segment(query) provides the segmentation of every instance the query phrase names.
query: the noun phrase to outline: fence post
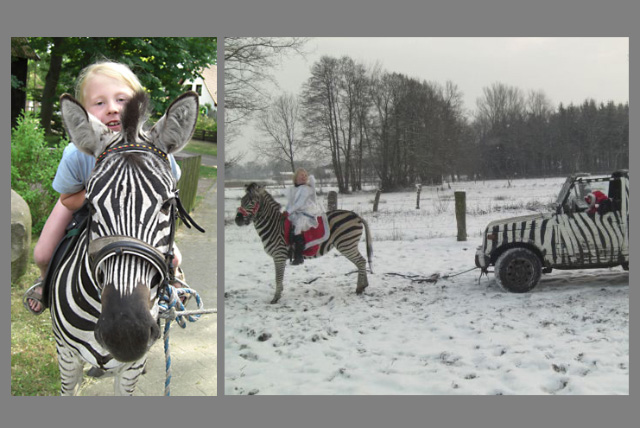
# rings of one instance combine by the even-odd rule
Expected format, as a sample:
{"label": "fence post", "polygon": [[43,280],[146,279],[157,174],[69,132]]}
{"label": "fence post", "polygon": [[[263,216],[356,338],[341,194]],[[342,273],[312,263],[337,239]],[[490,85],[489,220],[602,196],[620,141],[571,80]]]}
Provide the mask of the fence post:
{"label": "fence post", "polygon": [[337,210],[337,199],[338,197],[337,192],[333,191],[329,191],[328,196],[328,209],[329,211],[333,210]]}
{"label": "fence post", "polygon": [[[201,155],[190,155],[183,153],[179,153],[174,156],[181,169],[181,177],[177,184],[179,191],[179,195],[182,203],[187,212],[191,212],[195,205],[196,196],[199,178],[201,159]],[[179,221],[175,224],[180,225]]]}
{"label": "fence post", "polygon": [[378,211],[378,207],[381,191],[381,189],[377,189],[375,199],[374,198],[373,212],[377,212]]}
{"label": "fence post", "polygon": [[417,192],[416,209],[419,209],[420,207],[420,197],[422,185],[418,183],[416,184]]}
{"label": "fence post", "polygon": [[466,228],[466,192],[462,191],[455,191],[455,208],[457,224],[458,235],[457,236],[457,241],[466,241],[467,237]]}

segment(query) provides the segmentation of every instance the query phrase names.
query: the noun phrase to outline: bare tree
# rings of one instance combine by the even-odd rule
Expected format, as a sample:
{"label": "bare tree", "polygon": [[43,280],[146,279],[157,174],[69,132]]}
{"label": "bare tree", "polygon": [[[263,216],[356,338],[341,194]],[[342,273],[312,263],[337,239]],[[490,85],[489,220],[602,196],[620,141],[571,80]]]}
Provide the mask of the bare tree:
{"label": "bare tree", "polygon": [[255,113],[264,109],[269,105],[268,84],[272,84],[277,87],[277,83],[272,73],[273,68],[286,56],[295,53],[304,55],[303,48],[309,39],[296,37],[284,38],[256,37],[226,37],[224,45],[225,91],[225,109],[227,113],[225,120],[225,125],[240,123],[248,119]]}
{"label": "bare tree", "polygon": [[257,127],[266,138],[265,140],[261,140],[254,143],[254,148],[261,154],[269,158],[286,162],[294,173],[296,165],[295,158],[303,144],[300,127],[300,107],[297,97],[292,94],[285,93],[277,98],[273,103],[270,109],[262,111],[258,116]]}
{"label": "bare tree", "polygon": [[338,184],[339,192],[344,193],[362,188],[361,183],[365,145],[370,137],[368,113],[371,105],[369,86],[370,82],[365,66],[346,56],[339,58],[324,56],[311,67],[311,76],[304,86],[302,98],[305,111],[306,136],[309,144],[331,156],[331,162]]}
{"label": "bare tree", "polygon": [[224,43],[225,97],[225,115],[224,119],[225,131],[225,146],[228,156],[224,166],[231,168],[244,158],[245,153],[236,153],[231,156],[229,148],[232,144],[242,133],[240,127],[247,124],[257,112],[265,110],[270,104],[269,85],[277,87],[277,82],[273,73],[273,69],[286,56],[292,54],[299,54],[304,55],[304,47],[309,38],[226,37]]}
{"label": "bare tree", "polygon": [[483,97],[477,100],[478,111],[476,117],[481,132],[480,139],[485,170],[490,176],[508,178],[512,178],[515,174],[523,171],[523,161],[526,160],[523,151],[519,153],[514,149],[519,145],[524,134],[523,127],[525,115],[525,98],[521,90],[516,87],[512,87],[499,83],[494,83],[491,87],[483,89]]}

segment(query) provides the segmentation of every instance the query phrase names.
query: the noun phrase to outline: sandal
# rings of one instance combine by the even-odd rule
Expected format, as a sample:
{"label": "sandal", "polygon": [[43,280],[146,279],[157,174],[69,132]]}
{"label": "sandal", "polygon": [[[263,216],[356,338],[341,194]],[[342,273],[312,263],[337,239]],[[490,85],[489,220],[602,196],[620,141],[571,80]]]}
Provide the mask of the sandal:
{"label": "sandal", "polygon": [[[25,308],[35,315],[39,315],[43,313],[46,308],[42,300],[42,294],[43,282],[42,278],[38,278],[30,288],[24,293],[23,298],[23,304]],[[39,310],[33,309],[30,304],[29,304],[31,300],[38,302],[40,306]]]}

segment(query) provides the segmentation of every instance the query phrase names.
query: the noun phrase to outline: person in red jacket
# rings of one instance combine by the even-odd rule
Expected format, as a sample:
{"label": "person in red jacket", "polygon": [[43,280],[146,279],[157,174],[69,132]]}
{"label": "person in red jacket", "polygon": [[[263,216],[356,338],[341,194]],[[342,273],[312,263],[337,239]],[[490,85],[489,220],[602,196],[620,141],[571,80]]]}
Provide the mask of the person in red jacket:
{"label": "person in red jacket", "polygon": [[602,192],[598,190],[595,190],[590,192],[585,196],[585,200],[589,206],[588,211],[587,209],[587,214],[592,215],[597,212],[598,208],[604,201],[608,200],[608,197]]}

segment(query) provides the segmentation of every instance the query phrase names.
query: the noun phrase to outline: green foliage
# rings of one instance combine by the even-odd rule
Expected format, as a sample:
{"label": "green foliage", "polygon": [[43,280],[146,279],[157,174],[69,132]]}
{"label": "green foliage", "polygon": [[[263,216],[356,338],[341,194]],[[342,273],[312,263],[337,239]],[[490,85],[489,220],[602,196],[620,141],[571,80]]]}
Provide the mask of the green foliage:
{"label": "green foliage", "polygon": [[11,88],[14,89],[21,88],[23,85],[21,81],[19,81],[17,77],[13,75],[11,75]]}
{"label": "green foliage", "polygon": [[198,118],[196,125],[196,132],[204,130],[215,133],[217,132],[217,122],[214,118],[206,116],[200,115]]}
{"label": "green foliage", "polygon": [[65,140],[60,141],[52,147],[48,147],[43,130],[39,124],[39,119],[34,113],[27,112],[18,119],[18,125],[12,129],[11,144],[11,186],[26,202],[30,208],[33,226],[32,230],[34,234],[39,234],[59,195],[51,186],[54,177],[64,149],[69,142]]}
{"label": "green foliage", "polygon": [[[29,44],[40,57],[42,61],[30,61],[30,69],[37,69],[38,83],[28,94],[38,101],[54,103],[54,110],[57,110],[57,99],[63,92],[74,93],[77,76],[83,68],[98,61],[105,60],[120,62],[128,65],[137,76],[150,95],[152,112],[158,117],[167,109],[170,102],[183,92],[183,82],[200,77],[200,71],[217,62],[217,39],[213,37],[70,37],[62,38],[40,37],[28,37]],[[63,57],[62,69],[58,81],[54,82],[56,86],[56,96],[54,100],[41,100],[42,94],[37,89],[46,83],[46,77],[51,57],[51,52],[54,44]],[[56,121],[56,129],[61,130],[59,122]]]}

